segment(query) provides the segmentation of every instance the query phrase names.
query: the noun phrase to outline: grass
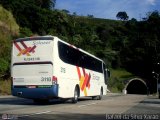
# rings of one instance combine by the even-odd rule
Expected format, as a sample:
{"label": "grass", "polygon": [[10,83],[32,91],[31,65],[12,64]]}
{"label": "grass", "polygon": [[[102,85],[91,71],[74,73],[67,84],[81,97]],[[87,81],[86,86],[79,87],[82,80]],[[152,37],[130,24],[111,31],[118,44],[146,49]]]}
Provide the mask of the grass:
{"label": "grass", "polygon": [[7,80],[0,80],[0,95],[10,95],[11,93],[11,80],[9,79]]}
{"label": "grass", "polygon": [[111,69],[110,72],[111,72],[111,76],[108,82],[108,86],[110,91],[113,92],[122,92],[122,91],[124,87],[125,86],[124,81],[130,79],[134,77],[134,75],[127,71],[123,69]]}

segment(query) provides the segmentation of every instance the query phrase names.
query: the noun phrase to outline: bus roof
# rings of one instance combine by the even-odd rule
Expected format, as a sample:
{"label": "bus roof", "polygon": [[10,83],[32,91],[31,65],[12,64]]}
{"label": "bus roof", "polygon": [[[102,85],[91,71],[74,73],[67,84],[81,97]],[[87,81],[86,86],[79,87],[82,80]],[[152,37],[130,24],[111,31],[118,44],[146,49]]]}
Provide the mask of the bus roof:
{"label": "bus roof", "polygon": [[31,37],[19,38],[15,40],[17,42],[24,41],[37,40],[44,40],[45,37],[45,40],[53,40],[54,38],[54,36],[35,36]]}
{"label": "bus roof", "polygon": [[45,40],[43,39],[48,40],[54,40],[54,38],[57,38],[59,42],[60,41],[63,42],[63,43],[72,47],[75,49],[76,49],[94,58],[101,61],[102,63],[103,61],[103,60],[99,58],[94,55],[89,53],[90,52],[84,51],[84,50],[73,45],[68,43],[55,36],[49,35],[45,35],[47,36],[36,36],[21,38],[19,38],[13,41],[17,42],[24,41],[37,40]]}
{"label": "bus roof", "polygon": [[58,38],[58,40],[64,43],[65,44],[69,45],[70,47],[74,47],[73,48],[78,50],[96,59],[102,62],[103,62],[103,60],[88,52],[84,50],[73,45],[62,40]]}

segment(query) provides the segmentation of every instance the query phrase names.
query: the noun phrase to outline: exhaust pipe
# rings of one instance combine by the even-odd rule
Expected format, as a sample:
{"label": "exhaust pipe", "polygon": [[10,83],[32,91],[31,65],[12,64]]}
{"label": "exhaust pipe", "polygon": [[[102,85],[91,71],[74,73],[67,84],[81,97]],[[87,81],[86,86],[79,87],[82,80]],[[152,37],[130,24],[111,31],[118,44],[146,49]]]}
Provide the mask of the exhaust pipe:
{"label": "exhaust pipe", "polygon": [[17,95],[20,96],[22,95],[22,92],[17,92]]}

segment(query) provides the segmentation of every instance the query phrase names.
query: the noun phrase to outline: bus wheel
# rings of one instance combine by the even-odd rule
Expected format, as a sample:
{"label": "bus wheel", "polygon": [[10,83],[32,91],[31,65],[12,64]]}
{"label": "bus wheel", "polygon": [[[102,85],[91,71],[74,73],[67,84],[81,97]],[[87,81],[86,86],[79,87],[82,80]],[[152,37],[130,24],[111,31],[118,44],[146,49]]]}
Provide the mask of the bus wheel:
{"label": "bus wheel", "polygon": [[103,95],[103,89],[101,87],[100,94],[98,97],[98,100],[101,100]]}
{"label": "bus wheel", "polygon": [[98,96],[92,96],[92,100],[98,100]]}
{"label": "bus wheel", "polygon": [[159,94],[159,100],[160,98],[160,92]]}
{"label": "bus wheel", "polygon": [[92,95],[92,100],[101,100],[103,95],[103,89],[101,87],[100,94],[101,95],[93,96]]}
{"label": "bus wheel", "polygon": [[78,101],[78,88],[76,87],[74,91],[74,97],[72,99],[72,103],[77,103]]}

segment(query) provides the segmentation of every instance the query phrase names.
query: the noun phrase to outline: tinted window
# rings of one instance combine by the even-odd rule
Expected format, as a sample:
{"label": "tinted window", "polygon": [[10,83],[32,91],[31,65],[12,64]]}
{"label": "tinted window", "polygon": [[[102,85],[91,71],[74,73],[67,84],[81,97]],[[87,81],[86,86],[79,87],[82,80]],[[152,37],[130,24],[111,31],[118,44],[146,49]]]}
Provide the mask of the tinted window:
{"label": "tinted window", "polygon": [[103,73],[101,72],[103,72],[102,69],[102,62],[82,52],[74,48],[63,43],[59,41],[58,44],[58,46],[59,56],[62,61],[69,64],[74,65],[88,69],[93,70],[99,72]]}

